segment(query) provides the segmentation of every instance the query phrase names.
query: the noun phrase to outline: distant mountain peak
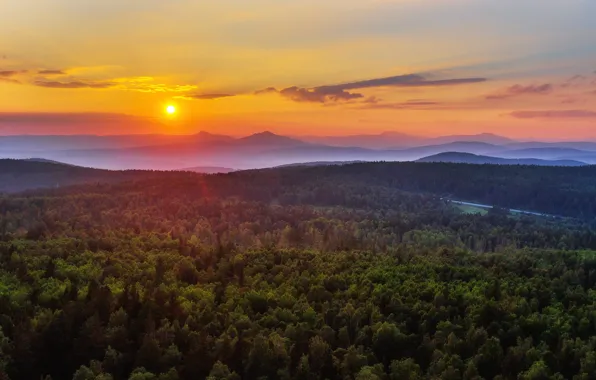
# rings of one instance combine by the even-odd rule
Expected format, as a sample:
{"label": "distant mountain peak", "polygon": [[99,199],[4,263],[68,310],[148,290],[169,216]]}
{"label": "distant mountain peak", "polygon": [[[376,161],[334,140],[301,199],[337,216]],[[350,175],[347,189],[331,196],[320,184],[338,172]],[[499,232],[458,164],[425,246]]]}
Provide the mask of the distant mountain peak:
{"label": "distant mountain peak", "polygon": [[250,138],[252,137],[257,138],[261,138],[268,137],[266,138],[273,137],[286,137],[284,136],[279,135],[267,130],[268,131],[264,131],[256,133],[246,137]]}
{"label": "distant mountain peak", "polygon": [[205,131],[200,131],[195,135],[202,136],[215,136],[215,134]]}
{"label": "distant mountain peak", "polygon": [[255,143],[271,144],[292,145],[301,145],[308,144],[304,142],[304,141],[281,135],[276,134],[270,131],[265,131],[253,134],[240,139],[241,141]]}

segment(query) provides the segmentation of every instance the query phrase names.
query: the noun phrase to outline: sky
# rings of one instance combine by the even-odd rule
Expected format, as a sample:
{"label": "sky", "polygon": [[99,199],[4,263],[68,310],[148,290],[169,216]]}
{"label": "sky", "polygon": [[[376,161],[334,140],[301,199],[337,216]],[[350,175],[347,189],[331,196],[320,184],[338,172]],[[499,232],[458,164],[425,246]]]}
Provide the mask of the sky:
{"label": "sky", "polygon": [[[200,131],[240,135],[266,130],[289,135],[326,135],[371,134],[390,131],[426,136],[481,133],[485,132],[526,139],[596,139],[596,22],[596,0],[171,0],[18,0],[0,0],[0,134],[81,134],[194,133]],[[168,104],[177,107],[174,116],[164,112]]]}

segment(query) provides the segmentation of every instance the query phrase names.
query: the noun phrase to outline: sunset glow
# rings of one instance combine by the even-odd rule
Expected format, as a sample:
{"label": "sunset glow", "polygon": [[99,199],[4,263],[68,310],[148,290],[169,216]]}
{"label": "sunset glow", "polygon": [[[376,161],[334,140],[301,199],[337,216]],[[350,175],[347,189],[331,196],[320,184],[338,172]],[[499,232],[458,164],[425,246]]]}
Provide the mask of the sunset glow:
{"label": "sunset glow", "polygon": [[168,105],[166,108],[166,112],[171,115],[176,113],[176,109],[175,106],[171,105]]}
{"label": "sunset glow", "polygon": [[[528,139],[538,133],[544,138],[596,138],[593,124],[596,119],[596,46],[593,42],[596,26],[590,15],[596,14],[596,2],[547,0],[477,2],[466,0],[430,1],[293,1],[265,0],[212,2],[179,0],[174,7],[163,1],[124,2],[113,0],[92,2],[9,0],[0,14],[0,35],[11,36],[0,46],[0,113],[90,114],[85,133],[169,133],[170,127],[151,124],[156,104],[166,98],[177,99],[181,133],[195,133],[202,130],[242,136],[267,129],[289,135],[334,135],[396,131],[424,136],[488,132]],[[0,121],[5,133],[43,133],[49,126],[21,123],[19,128]],[[116,114],[134,118],[134,123],[97,130],[107,116]],[[80,125],[60,125],[55,133],[81,133]]]}

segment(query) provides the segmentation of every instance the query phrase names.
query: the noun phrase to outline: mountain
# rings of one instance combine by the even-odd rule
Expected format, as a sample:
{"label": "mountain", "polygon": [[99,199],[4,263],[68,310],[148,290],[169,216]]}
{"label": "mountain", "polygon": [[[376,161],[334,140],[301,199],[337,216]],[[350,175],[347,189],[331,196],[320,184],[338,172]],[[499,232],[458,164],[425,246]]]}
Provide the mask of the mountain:
{"label": "mountain", "polygon": [[378,134],[365,134],[341,136],[302,136],[297,138],[304,141],[317,144],[340,147],[359,147],[373,149],[386,149],[399,147],[404,148],[420,145],[424,145],[427,139],[423,137],[411,135],[398,132],[388,131]]}
{"label": "mountain", "polygon": [[563,148],[578,149],[580,150],[596,152],[596,142],[590,141],[573,141],[551,142],[538,142],[517,142],[506,144],[506,148],[511,149],[517,149],[540,148]]}
{"label": "mountain", "polygon": [[243,169],[250,169],[276,166],[304,162],[325,161],[401,161],[414,160],[430,155],[450,151],[458,151],[479,154],[486,154],[502,148],[487,143],[466,141],[396,150],[380,150],[356,147],[338,147],[311,143],[269,132],[262,132],[238,139],[202,133],[187,137],[181,142],[137,147],[98,149],[75,149],[46,152],[37,156],[49,160],[58,161],[80,166],[101,168],[113,170],[134,169],[151,170],[177,170],[181,168],[208,167],[217,167]]}
{"label": "mountain", "polygon": [[480,133],[482,134],[464,135],[450,135],[427,139],[427,144],[444,144],[456,142],[478,142],[490,144],[495,145],[501,145],[508,144],[516,142],[509,138],[502,136],[490,133]]}
{"label": "mountain", "polygon": [[264,146],[272,148],[292,147],[301,146],[312,145],[301,140],[285,136],[275,134],[269,131],[265,131],[259,133],[253,134],[249,136],[241,138],[236,141],[238,145],[250,146],[248,145],[257,146]]}
{"label": "mountain", "polygon": [[498,152],[497,156],[508,158],[529,158],[552,159],[557,159],[566,156],[572,156],[584,154],[595,154],[596,152],[591,152],[583,150],[572,148],[554,146],[552,147],[541,147],[507,150],[502,152]]}
{"label": "mountain", "polygon": [[467,153],[480,154],[486,154],[503,150],[500,146],[482,142],[470,141],[457,141],[449,143],[423,146],[406,149],[397,151],[408,160],[416,160],[431,155],[447,152],[454,152],[454,151]]}
{"label": "mountain", "polygon": [[[266,131],[240,138],[203,132],[191,135],[63,136],[6,136],[0,139],[0,157],[23,159],[33,157],[80,166],[117,170],[135,169],[146,170],[179,170],[183,168],[194,168],[198,171],[212,172],[211,168],[236,169],[252,169],[308,162],[411,161],[446,152],[457,152],[502,158],[562,160],[596,163],[596,151],[548,143],[534,147],[520,148],[521,144],[501,136],[486,133],[477,135],[454,135],[429,139],[396,132],[387,132],[377,135],[361,135],[299,139]],[[395,146],[396,140],[405,145],[412,144],[416,145],[397,149],[378,148],[389,145]],[[595,143],[585,142],[585,148]]]}
{"label": "mountain", "polygon": [[591,164],[596,164],[596,151],[585,150],[567,147],[551,146],[546,147],[539,147],[520,149],[513,149],[494,153],[495,156],[506,158],[533,158],[553,160],[572,160],[584,162]]}
{"label": "mountain", "polygon": [[477,142],[498,145],[502,145],[516,142],[514,140],[501,136],[489,133],[484,133],[472,135],[451,135],[436,137],[432,138],[391,131],[387,131],[379,134],[366,134],[342,136],[306,136],[298,138],[304,141],[332,146],[351,147],[360,147],[372,149],[400,149],[432,145],[438,145],[459,142]]}
{"label": "mountain", "polygon": [[198,133],[193,135],[190,135],[190,140],[208,142],[230,142],[235,140],[235,138],[227,135],[222,135],[209,133],[209,132],[202,131]]}
{"label": "mountain", "polygon": [[477,164],[519,165],[553,166],[569,166],[573,167],[580,166],[586,166],[587,164],[583,162],[570,160],[545,160],[529,158],[523,159],[508,159],[496,157],[477,155],[469,153],[455,152],[446,152],[422,158],[415,162],[425,162],[429,163],[433,162],[454,163]]}

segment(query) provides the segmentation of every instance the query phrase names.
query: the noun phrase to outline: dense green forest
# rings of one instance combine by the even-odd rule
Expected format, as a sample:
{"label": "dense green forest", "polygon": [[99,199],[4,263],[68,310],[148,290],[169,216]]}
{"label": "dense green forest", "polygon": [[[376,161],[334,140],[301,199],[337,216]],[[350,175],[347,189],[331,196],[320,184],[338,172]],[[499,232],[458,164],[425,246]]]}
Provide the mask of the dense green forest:
{"label": "dense green forest", "polygon": [[[92,180],[80,185],[0,196],[0,379],[107,380],[244,379],[596,379],[596,233],[592,219],[595,211],[593,168],[502,167],[481,165],[375,163],[324,167],[297,167],[204,176],[191,173],[140,173],[110,181]],[[465,214],[439,198],[445,195],[568,216],[572,218],[544,218],[510,215],[501,208],[484,215]]]}

